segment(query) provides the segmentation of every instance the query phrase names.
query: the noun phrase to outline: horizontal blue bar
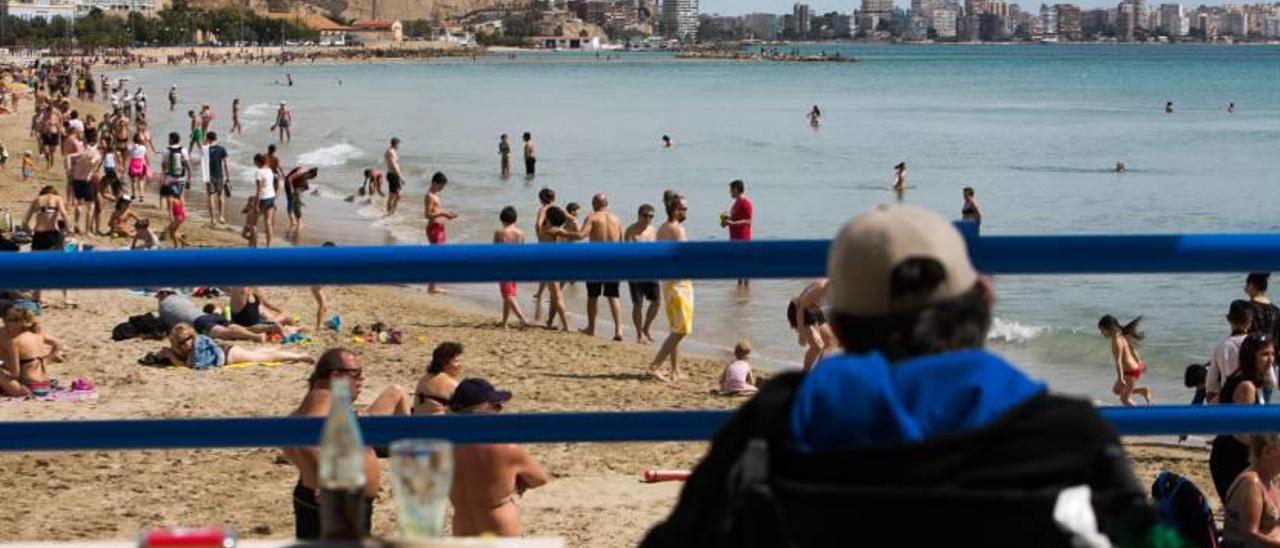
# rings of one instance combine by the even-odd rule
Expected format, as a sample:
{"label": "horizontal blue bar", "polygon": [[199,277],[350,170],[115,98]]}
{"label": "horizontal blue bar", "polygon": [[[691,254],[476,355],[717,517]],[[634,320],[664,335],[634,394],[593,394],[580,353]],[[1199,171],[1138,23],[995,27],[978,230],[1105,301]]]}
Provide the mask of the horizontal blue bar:
{"label": "horizontal blue bar", "polygon": [[[366,443],[383,446],[397,439],[420,437],[447,439],[460,443],[636,442],[707,441],[732,413],[729,411],[688,411],[559,413],[394,417],[368,417],[360,419]],[[112,420],[99,421],[0,422],[0,451],[44,451],[202,448],[247,448],[316,445],[320,434],[322,418],[229,418],[225,419]],[[1123,435],[1137,436],[1189,434],[1205,435],[1239,433],[1280,432],[1280,406],[1160,406],[1149,408],[1101,408],[1102,415]]]}
{"label": "horizontal blue bar", "polygon": [[[789,240],[781,241],[552,245],[464,245],[254,249],[232,248],[175,251],[0,254],[0,289],[258,285],[310,285],[571,280],[793,278],[824,276],[829,240]],[[970,252],[978,269],[991,274],[1030,274],[1246,272],[1280,270],[1280,234],[1101,236],[969,236]]]}

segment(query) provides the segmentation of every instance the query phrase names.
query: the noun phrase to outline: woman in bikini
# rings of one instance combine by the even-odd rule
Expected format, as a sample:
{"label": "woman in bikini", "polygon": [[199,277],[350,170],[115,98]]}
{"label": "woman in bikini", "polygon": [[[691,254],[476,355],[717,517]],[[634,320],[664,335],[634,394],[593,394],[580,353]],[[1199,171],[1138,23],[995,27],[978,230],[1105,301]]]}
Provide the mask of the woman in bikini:
{"label": "woman in bikini", "polygon": [[[48,251],[59,252],[63,250],[65,239],[64,227],[69,217],[66,206],[66,201],[52,185],[47,185],[41,189],[37,198],[31,204],[23,223],[32,232],[31,251]],[[37,290],[36,298],[43,306],[42,292]],[[73,304],[69,299],[65,290],[63,290],[64,301],[69,305]],[[36,222],[32,226],[32,218]]]}
{"label": "woman in bikini", "polygon": [[1249,436],[1249,459],[1251,463],[1231,484],[1225,504],[1224,539],[1222,546],[1226,548],[1247,547],[1280,546],[1280,499],[1273,482],[1280,473],[1280,436],[1273,434]]}
{"label": "woman in bikini", "polygon": [[[1266,405],[1262,393],[1268,379],[1268,373],[1275,360],[1275,350],[1270,336],[1260,333],[1253,333],[1242,340],[1238,355],[1239,368],[1224,381],[1218,405]],[[1226,507],[1232,485],[1236,479],[1249,466],[1248,436],[1227,434],[1216,436],[1212,443],[1209,464],[1212,479],[1220,499]]]}
{"label": "woman in bikini", "polygon": [[132,197],[139,203],[143,203],[148,179],[151,171],[149,164],[148,151],[143,137],[141,133],[134,135],[133,142],[127,149],[128,153],[127,173],[130,179]]}
{"label": "woman in bikini", "polygon": [[449,402],[459,383],[462,365],[460,359],[464,349],[461,344],[454,342],[443,342],[436,347],[425,373],[418,383],[415,391],[413,413],[422,415],[445,414],[449,409]]}
{"label": "woman in bikini", "polygon": [[1114,316],[1107,314],[1098,321],[1098,327],[1103,337],[1109,339],[1117,376],[1116,382],[1113,386],[1113,393],[1117,395],[1125,406],[1133,406],[1132,395],[1137,394],[1143,397],[1148,405],[1151,403],[1151,392],[1149,388],[1136,385],[1146,370],[1146,366],[1137,351],[1137,346],[1145,336],[1138,329],[1141,320],[1141,316],[1122,326]]}
{"label": "woman in bikini", "polygon": [[6,312],[4,318],[6,337],[11,341],[10,352],[16,359],[16,365],[6,364],[0,367],[0,394],[10,397],[43,397],[49,394],[51,386],[46,366],[48,361],[61,362],[62,344],[56,339],[43,332],[35,315],[29,308],[13,307]]}
{"label": "woman in bikini", "polygon": [[836,348],[836,341],[821,306],[825,300],[827,292],[828,278],[821,278],[807,285],[788,305],[787,316],[791,328],[797,332],[799,345],[806,348],[803,364],[804,371],[809,371],[813,366],[825,353]]}
{"label": "woman in bikini", "polygon": [[307,354],[272,348],[248,348],[227,343],[218,343],[209,337],[197,334],[194,327],[187,323],[179,323],[170,330],[170,346],[160,351],[157,355],[173,363],[184,364],[194,369],[207,369],[243,363],[266,362],[291,362],[314,363],[315,358]]}

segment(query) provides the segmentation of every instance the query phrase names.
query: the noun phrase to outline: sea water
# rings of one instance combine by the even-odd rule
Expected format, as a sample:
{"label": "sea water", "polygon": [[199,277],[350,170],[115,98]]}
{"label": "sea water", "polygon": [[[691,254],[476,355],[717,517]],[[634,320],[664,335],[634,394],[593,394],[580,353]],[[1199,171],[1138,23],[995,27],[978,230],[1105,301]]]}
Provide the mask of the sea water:
{"label": "sea water", "polygon": [[[984,214],[983,234],[1270,232],[1279,225],[1275,150],[1280,137],[1280,47],[1167,46],[815,45],[802,48],[858,56],[859,64],[677,61],[662,53],[576,54],[526,53],[472,60],[233,67],[160,68],[113,73],[149,90],[156,138],[171,130],[187,135],[186,111],[210,102],[219,116],[213,127],[230,146],[238,196],[251,191],[250,156],[276,140],[268,129],[281,99],[294,111],[293,140],[281,147],[286,167],[300,161],[321,168],[319,197],[308,196],[307,227],[312,237],[352,243],[425,243],[422,196],[433,171],[450,176],[443,203],[461,216],[449,225],[450,242],[489,243],[501,207],[513,204],[529,239],[540,187],[556,189],[560,205],[576,200],[587,213],[593,193],[605,192],[616,214],[629,224],[642,202],[660,206],[663,189],[676,189],[690,198],[687,228],[691,240],[725,240],[717,215],[729,208],[728,182],[741,177],[755,206],[754,238],[830,238],[842,222],[872,205],[891,201],[892,166],[904,160],[909,169],[906,200],[958,218],[963,186],[974,186]],[[1007,276],[995,279],[998,301],[991,345],[1058,390],[1109,401],[1114,372],[1107,345],[1094,326],[1101,315],[1146,316],[1148,381],[1164,403],[1188,399],[1180,380],[1186,364],[1206,361],[1213,344],[1228,333],[1223,316],[1230,300],[1242,297],[1244,272],[1215,275]],[[693,350],[723,356],[741,336],[753,339],[757,365],[794,367],[802,353],[784,319],[786,303],[806,281],[755,281],[748,293],[736,290],[733,282],[698,282]],[[401,163],[409,181],[399,215],[384,219],[380,204],[342,201],[357,191],[364,167],[382,167],[381,155],[392,135],[401,138]],[[497,310],[497,284],[449,285],[455,298]],[[520,172],[520,133],[532,131],[538,148],[538,176],[527,181]],[[508,133],[515,156],[513,178],[499,178],[497,140]],[[231,98],[242,99],[245,134],[228,138]],[[160,97],[171,83],[179,85],[180,109],[171,114]],[[570,311],[584,311],[582,283],[567,291]],[[824,114],[821,129],[810,128],[804,115],[816,104]],[[533,284],[522,284],[520,302],[529,316]],[[1124,176],[1111,172],[1117,161],[1128,166]],[[660,145],[664,133],[676,142],[669,150]],[[1165,101],[1174,101],[1174,114],[1163,113]],[[624,321],[629,327],[630,303],[624,301]],[[296,85],[282,85],[290,72]]]}

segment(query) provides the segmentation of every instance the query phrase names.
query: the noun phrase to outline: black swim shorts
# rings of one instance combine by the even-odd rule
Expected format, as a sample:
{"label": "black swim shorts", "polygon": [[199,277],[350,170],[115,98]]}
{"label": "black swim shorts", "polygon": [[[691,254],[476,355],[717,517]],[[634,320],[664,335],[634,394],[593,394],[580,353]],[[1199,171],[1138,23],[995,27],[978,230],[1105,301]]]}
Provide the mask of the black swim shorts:
{"label": "black swim shorts", "polygon": [[38,231],[32,234],[31,247],[31,251],[62,251],[64,244],[64,234],[59,231]]}
{"label": "black swim shorts", "polygon": [[94,201],[94,192],[92,184],[89,181],[73,180],[72,183],[73,194],[76,199],[83,202],[90,202]]}
{"label": "black swim shorts", "polygon": [[216,314],[204,314],[194,319],[193,326],[198,334],[204,335],[208,335],[213,326],[225,326],[231,324],[223,316]]}
{"label": "black swim shorts", "polygon": [[638,304],[646,300],[654,302],[660,300],[660,290],[657,282],[653,281],[629,281],[628,284],[629,291],[633,304]]}
{"label": "black swim shorts", "polygon": [[[813,307],[804,311],[802,320],[804,326],[822,325],[826,323],[825,314],[820,307]],[[788,304],[787,313],[788,323],[793,329],[796,328],[795,316],[796,310],[796,306],[794,300]]]}
{"label": "black swim shorts", "polygon": [[598,298],[602,293],[609,298],[618,298],[620,294],[619,291],[619,282],[586,282],[588,298]]}
{"label": "black swim shorts", "polygon": [[400,176],[397,173],[391,172],[386,173],[386,179],[388,183],[388,189],[391,194],[398,194],[400,193],[403,182]]}

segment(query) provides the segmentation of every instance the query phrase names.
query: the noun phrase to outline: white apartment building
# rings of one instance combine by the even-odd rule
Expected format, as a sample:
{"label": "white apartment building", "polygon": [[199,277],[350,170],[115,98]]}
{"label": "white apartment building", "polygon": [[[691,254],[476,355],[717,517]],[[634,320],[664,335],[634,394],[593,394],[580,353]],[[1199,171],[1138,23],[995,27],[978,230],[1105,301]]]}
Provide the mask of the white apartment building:
{"label": "white apartment building", "polygon": [[1242,39],[1248,35],[1249,21],[1248,14],[1242,10],[1236,9],[1225,14],[1222,18],[1222,32]]}
{"label": "white apartment building", "polygon": [[957,35],[957,22],[958,12],[948,8],[942,8],[933,10],[931,23],[938,39],[954,39]]}
{"label": "white apartment building", "polygon": [[11,0],[0,0],[0,12],[23,20],[42,19],[49,20],[55,17],[61,17],[68,20],[74,20],[76,16],[76,6],[73,0],[31,0],[27,1]]}
{"label": "white apartment building", "polygon": [[664,36],[681,40],[692,40],[695,36],[699,25],[698,12],[698,0],[663,0],[662,9],[662,26]]}
{"label": "white apartment building", "polygon": [[87,15],[95,8],[107,13],[127,14],[131,12],[138,12],[148,16],[153,16],[157,9],[156,0],[76,0],[77,17]]}
{"label": "white apartment building", "polygon": [[1268,15],[1262,19],[1262,34],[1264,38],[1274,39],[1275,38],[1280,38],[1280,14],[1272,14]]}
{"label": "white apartment building", "polygon": [[1182,4],[1170,4],[1166,3],[1159,6],[1159,29],[1171,36],[1184,36],[1188,34],[1189,30],[1186,17]]}

